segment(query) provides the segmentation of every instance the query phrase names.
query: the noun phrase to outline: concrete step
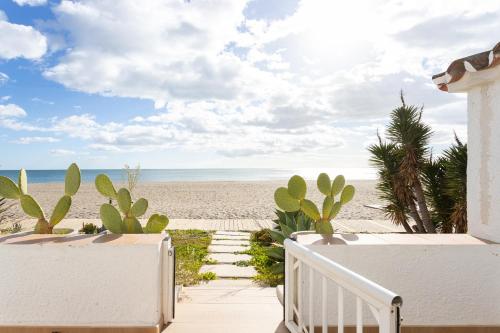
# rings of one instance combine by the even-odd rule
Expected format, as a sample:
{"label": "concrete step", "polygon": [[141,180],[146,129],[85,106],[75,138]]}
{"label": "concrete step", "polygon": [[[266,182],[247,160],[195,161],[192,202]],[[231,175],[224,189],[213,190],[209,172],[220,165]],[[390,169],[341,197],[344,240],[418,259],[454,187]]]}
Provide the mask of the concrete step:
{"label": "concrete step", "polygon": [[250,235],[220,235],[214,234],[212,237],[213,240],[248,240],[250,239]]}
{"label": "concrete step", "polygon": [[246,254],[221,253],[210,253],[208,257],[209,259],[216,260],[218,264],[232,264],[241,261],[247,261],[251,259],[251,256]]}
{"label": "concrete step", "polygon": [[214,235],[219,236],[241,236],[250,237],[251,233],[247,232],[231,231],[216,231]]}
{"label": "concrete step", "polygon": [[251,278],[257,274],[256,270],[252,266],[246,267],[240,267],[235,265],[227,264],[221,264],[217,265],[205,265],[200,268],[200,273],[211,272],[215,273],[217,277],[224,278]]}
{"label": "concrete step", "polygon": [[210,245],[208,248],[208,252],[211,253],[229,253],[242,252],[250,249],[250,246],[242,246],[234,245],[230,246],[226,245]]}
{"label": "concrete step", "polygon": [[212,240],[211,245],[238,245],[249,246],[250,244],[251,243],[247,240]]}
{"label": "concrete step", "polygon": [[252,280],[248,279],[228,279],[220,278],[220,279],[203,282],[195,286],[185,287],[183,288],[190,288],[190,290],[197,289],[222,290],[235,289],[246,289],[261,288],[261,286]]}

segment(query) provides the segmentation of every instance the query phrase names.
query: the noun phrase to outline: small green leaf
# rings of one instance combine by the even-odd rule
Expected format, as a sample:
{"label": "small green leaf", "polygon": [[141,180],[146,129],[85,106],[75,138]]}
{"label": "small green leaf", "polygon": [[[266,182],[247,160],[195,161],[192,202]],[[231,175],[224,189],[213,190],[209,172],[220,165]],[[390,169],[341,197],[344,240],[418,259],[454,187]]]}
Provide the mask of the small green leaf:
{"label": "small green leaf", "polygon": [[342,192],[341,196],[340,201],[342,204],[346,204],[347,203],[353,199],[355,193],[355,189],[354,186],[350,185],[347,185]]}
{"label": "small green leaf", "polygon": [[283,234],[286,238],[290,237],[291,233],[296,232],[285,224],[284,223],[280,223],[281,230]]}
{"label": "small green leaf", "polygon": [[310,228],[310,224],[307,219],[307,222],[304,214],[300,213],[302,214],[298,214],[297,221],[297,231],[308,231]]}
{"label": "small green leaf", "polygon": [[286,225],[293,230],[297,230],[297,227],[295,219],[293,216],[289,216],[287,213],[285,216]]}
{"label": "small green leaf", "polygon": [[307,199],[305,199],[301,201],[301,210],[308,216],[315,221],[319,220],[321,217],[318,209],[316,205],[311,201]]}
{"label": "small green leaf", "polygon": [[124,224],[123,224],[121,216],[119,212],[115,207],[110,204],[102,204],[100,210],[100,216],[104,226],[111,232],[117,234],[121,234],[125,232]]}
{"label": "small green leaf", "polygon": [[295,199],[300,200],[304,199],[307,191],[307,186],[305,180],[301,177],[297,175],[293,175],[290,179],[288,183],[288,192],[291,197]]}
{"label": "small green leaf", "polygon": [[64,195],[64,196],[60,198],[53,211],[49,221],[50,226],[54,226],[64,219],[71,206],[72,201],[71,196],[67,195]]}
{"label": "small green leaf", "polygon": [[284,243],[284,241],[286,238],[283,233],[275,230],[269,230],[269,233],[270,235],[277,243],[282,244]]}
{"label": "small green leaf", "polygon": [[274,196],[275,201],[278,207],[287,212],[299,211],[300,207],[300,201],[294,198],[288,193],[288,189],[283,187],[280,187],[275,191]]}
{"label": "small green leaf", "polygon": [[107,198],[116,199],[117,197],[117,193],[111,181],[107,175],[103,174],[99,174],[95,179],[95,185],[98,192]]}
{"label": "small green leaf", "polygon": [[21,169],[19,173],[18,180],[18,186],[21,194],[28,194],[28,193],[27,174],[25,169]]}
{"label": "small green leaf", "polygon": [[283,261],[285,258],[285,249],[282,247],[268,247],[270,248],[266,248],[266,252],[267,256],[275,259]]}
{"label": "small green leaf", "polygon": [[131,196],[129,191],[125,188],[121,188],[117,193],[117,199],[118,205],[123,214],[127,214],[130,210],[132,202]]}
{"label": "small green leaf", "polygon": [[345,179],[343,175],[338,175],[334,180],[332,184],[331,196],[335,196],[339,194],[342,190],[345,184]]}
{"label": "small green leaf", "polygon": [[169,220],[167,216],[158,214],[153,214],[149,219],[146,226],[144,230],[145,233],[161,233],[167,226],[169,222]]}
{"label": "small green leaf", "polygon": [[80,186],[81,182],[81,177],[80,170],[77,165],[78,164],[72,163],[68,168],[66,173],[65,180],[65,194],[71,196],[75,195],[77,192]]}
{"label": "small green leaf", "polygon": [[21,195],[20,201],[21,205],[22,208],[25,213],[30,216],[39,219],[45,219],[43,210],[35,199],[29,195]]}
{"label": "small green leaf", "polygon": [[326,173],[321,173],[318,177],[317,181],[317,185],[320,192],[325,195],[328,196],[332,195],[331,194],[331,192],[332,184],[330,178]]}
{"label": "small green leaf", "polygon": [[17,185],[9,178],[2,176],[0,176],[0,197],[3,197],[9,199],[19,199],[21,194],[19,189]]}
{"label": "small green leaf", "polygon": [[285,266],[284,262],[277,262],[270,266],[270,271],[275,274],[283,274],[285,270]]}
{"label": "small green leaf", "polygon": [[148,206],[148,202],[146,199],[142,198],[140,198],[133,204],[130,213],[131,211],[132,216],[139,217],[143,215],[144,215],[147,210]]}

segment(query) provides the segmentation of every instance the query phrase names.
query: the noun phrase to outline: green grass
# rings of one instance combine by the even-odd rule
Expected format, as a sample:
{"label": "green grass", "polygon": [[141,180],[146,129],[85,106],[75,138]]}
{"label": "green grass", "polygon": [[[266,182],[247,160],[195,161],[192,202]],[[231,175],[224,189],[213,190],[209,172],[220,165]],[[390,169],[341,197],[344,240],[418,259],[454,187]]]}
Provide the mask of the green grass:
{"label": "green grass", "polygon": [[168,230],[168,232],[172,238],[172,242],[176,249],[176,284],[180,284],[185,286],[192,285],[199,283],[205,277],[199,274],[199,270],[206,260],[206,257],[208,253],[208,247],[211,242],[212,234],[211,232],[199,230]]}
{"label": "green grass", "polygon": [[254,241],[252,236],[251,246],[250,250],[249,250],[244,253],[251,255],[250,264],[254,266],[258,273],[253,279],[257,282],[263,285],[275,286],[284,283],[284,274],[279,274],[273,273],[270,267],[274,262],[268,258],[266,253],[265,248],[268,243],[264,242]]}
{"label": "green grass", "polygon": [[207,272],[199,274],[200,279],[206,281],[212,280],[216,280],[217,278],[216,274],[213,272]]}

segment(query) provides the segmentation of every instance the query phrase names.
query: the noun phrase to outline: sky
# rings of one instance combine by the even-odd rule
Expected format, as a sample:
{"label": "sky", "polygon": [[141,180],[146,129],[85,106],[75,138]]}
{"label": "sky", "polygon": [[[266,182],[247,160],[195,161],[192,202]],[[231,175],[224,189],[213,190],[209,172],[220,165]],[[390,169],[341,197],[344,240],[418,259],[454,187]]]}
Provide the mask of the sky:
{"label": "sky", "polygon": [[298,168],[369,167],[367,146],[376,140],[377,128],[382,132],[391,110],[400,104],[399,93],[402,88],[409,104],[424,105],[424,120],[433,127],[433,151],[437,154],[451,142],[454,132],[466,141],[466,95],[441,93],[432,83],[431,76],[445,70],[454,59],[491,49],[500,39],[500,1],[420,0],[395,1],[381,0],[350,1],[306,0],[147,0],[0,0],[0,169],[62,169],[75,160],[82,168],[119,168],[126,164],[152,168],[210,168],[243,167]]}

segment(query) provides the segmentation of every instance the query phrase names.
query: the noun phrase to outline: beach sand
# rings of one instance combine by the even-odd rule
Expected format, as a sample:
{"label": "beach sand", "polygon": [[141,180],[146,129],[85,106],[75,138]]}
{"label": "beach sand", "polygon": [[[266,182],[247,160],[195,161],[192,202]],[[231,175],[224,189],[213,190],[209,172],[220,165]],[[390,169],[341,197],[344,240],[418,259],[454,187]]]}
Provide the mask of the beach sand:
{"label": "beach sand", "polygon": [[[149,202],[148,216],[155,212],[165,213],[172,219],[267,219],[275,217],[273,212],[275,208],[273,196],[275,189],[280,186],[286,186],[287,180],[282,181],[212,182],[163,182],[139,183],[132,196],[136,199],[144,196]],[[381,204],[375,189],[376,181],[347,181],[356,187],[356,196],[350,203],[343,207],[337,218],[342,219],[365,219],[382,220],[386,218],[381,211],[364,207],[365,204]],[[96,191],[93,183],[83,183],[79,191],[73,199],[73,204],[67,218],[99,218],[99,206],[107,200]],[[47,184],[29,184],[29,191],[39,202],[49,216],[57,201],[63,193],[64,185],[60,183],[49,183]],[[317,189],[315,182],[311,180],[308,184],[308,197],[321,207],[323,197]],[[25,218],[17,204],[16,206],[16,216]]]}

